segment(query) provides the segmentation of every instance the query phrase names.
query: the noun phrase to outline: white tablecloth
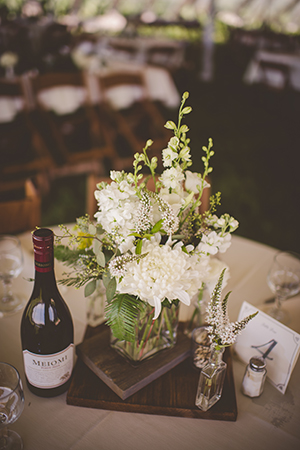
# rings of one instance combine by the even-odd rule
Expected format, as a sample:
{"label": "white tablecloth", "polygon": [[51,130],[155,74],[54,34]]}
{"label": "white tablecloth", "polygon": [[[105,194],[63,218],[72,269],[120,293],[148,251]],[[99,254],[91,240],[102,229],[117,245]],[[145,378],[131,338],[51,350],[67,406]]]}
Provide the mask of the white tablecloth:
{"label": "white tablecloth", "polygon": [[[97,449],[112,450],[154,450],[178,450],[211,449],[230,450],[252,449],[259,450],[295,450],[300,448],[300,386],[299,382],[300,368],[299,360],[293,372],[285,395],[280,394],[267,380],[262,397],[252,399],[244,396],[241,392],[241,383],[246,365],[235,359],[233,363],[238,413],[237,422],[217,421],[110,411],[71,406],[66,404],[66,394],[50,399],[40,398],[30,393],[26,386],[22,358],[20,335],[21,312],[11,316],[0,319],[0,359],[17,367],[24,382],[25,398],[25,406],[21,417],[11,427],[22,436],[25,450],[93,450]],[[236,320],[241,304],[245,301],[257,306],[272,295],[265,280],[275,249],[234,235],[232,246],[221,258],[230,266],[231,278],[225,290],[233,290],[229,300],[229,312],[231,320]],[[72,312],[75,329],[75,344],[81,343],[85,328],[85,302],[82,291],[68,288],[60,288],[62,293]],[[25,255],[25,267],[23,272],[14,283],[15,291],[21,291],[29,299],[33,284],[23,279],[34,275],[31,237],[29,233],[20,236]],[[300,333],[300,295],[286,301],[286,307],[292,314],[291,328]],[[60,278],[64,268],[56,262],[56,277]]]}

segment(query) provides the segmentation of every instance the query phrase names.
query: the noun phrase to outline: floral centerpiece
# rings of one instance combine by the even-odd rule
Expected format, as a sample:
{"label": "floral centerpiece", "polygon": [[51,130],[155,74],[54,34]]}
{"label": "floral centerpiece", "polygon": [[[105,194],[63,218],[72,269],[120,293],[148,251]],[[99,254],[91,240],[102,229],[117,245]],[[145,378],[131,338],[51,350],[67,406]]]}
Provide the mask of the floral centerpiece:
{"label": "floral centerpiece", "polygon": [[[133,173],[111,171],[111,182],[98,184],[95,194],[98,204],[98,211],[95,215],[96,223],[87,216],[77,219],[77,232],[72,232],[63,225],[64,236],[70,239],[69,246],[56,245],[55,256],[75,268],[62,283],[79,287],[85,285],[85,295],[91,295],[96,287],[96,282],[101,279],[106,289],[107,302],[106,311],[106,320],[112,331],[112,345],[131,359],[140,360],[163,348],[175,345],[179,304],[189,305],[192,298],[210,275],[210,256],[226,251],[230,244],[231,234],[238,226],[238,222],[228,214],[218,217],[215,213],[220,201],[220,193],[211,196],[209,209],[201,213],[199,209],[204,190],[209,187],[207,177],[213,171],[209,161],[214,154],[212,148],[213,144],[211,138],[207,147],[201,147],[204,153],[202,157],[204,168],[203,174],[192,172],[188,169],[192,164],[189,143],[187,136],[188,128],[182,121],[184,116],[191,112],[191,107],[184,105],[189,95],[186,91],[182,96],[177,125],[170,120],[164,126],[174,132],[166,148],[162,150],[163,171],[159,177],[156,172],[158,162],[156,157],[149,158],[148,154],[152,141],[148,140],[142,152],[134,155]],[[144,169],[148,169],[149,175],[145,177]],[[147,189],[151,182],[153,188]]]}

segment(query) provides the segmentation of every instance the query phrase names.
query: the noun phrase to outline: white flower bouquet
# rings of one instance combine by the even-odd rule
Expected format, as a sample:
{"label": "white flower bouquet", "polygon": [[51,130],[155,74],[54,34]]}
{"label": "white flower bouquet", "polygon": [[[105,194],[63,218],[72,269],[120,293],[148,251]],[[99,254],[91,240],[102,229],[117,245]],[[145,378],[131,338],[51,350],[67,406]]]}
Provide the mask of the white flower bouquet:
{"label": "white flower bouquet", "polygon": [[[230,244],[231,234],[238,226],[238,222],[228,214],[218,217],[214,214],[220,201],[220,193],[211,196],[209,209],[201,214],[199,209],[203,192],[209,185],[207,179],[212,170],[209,159],[214,155],[211,138],[207,147],[202,147],[204,154],[202,158],[204,169],[203,174],[188,171],[192,164],[188,137],[188,127],[182,123],[183,117],[192,111],[185,103],[189,95],[186,91],[183,95],[178,117],[178,125],[169,120],[165,126],[174,132],[166,148],[162,150],[163,173],[157,176],[157,157],[149,159],[148,154],[152,141],[148,141],[142,152],[134,155],[133,173],[111,171],[111,182],[98,184],[95,194],[98,204],[98,211],[95,215],[96,222],[87,217],[77,218],[77,232],[71,232],[64,226],[60,227],[71,241],[67,247],[60,244],[56,245],[55,256],[75,268],[62,283],[79,287],[85,284],[85,294],[90,295],[95,289],[97,280],[102,279],[107,292],[106,320],[115,338],[124,342],[136,351],[133,359],[142,359],[143,350],[149,343],[155,327],[157,332],[161,331],[163,317],[166,331],[172,342],[172,321],[179,313],[175,308],[172,317],[168,316],[172,306],[182,303],[189,305],[191,299],[209,278],[211,255],[226,251]],[[143,324],[138,326],[139,337],[137,337],[137,324],[141,313],[144,318]],[[144,168],[148,170],[149,175],[145,176]],[[147,188],[151,182],[152,190]]]}

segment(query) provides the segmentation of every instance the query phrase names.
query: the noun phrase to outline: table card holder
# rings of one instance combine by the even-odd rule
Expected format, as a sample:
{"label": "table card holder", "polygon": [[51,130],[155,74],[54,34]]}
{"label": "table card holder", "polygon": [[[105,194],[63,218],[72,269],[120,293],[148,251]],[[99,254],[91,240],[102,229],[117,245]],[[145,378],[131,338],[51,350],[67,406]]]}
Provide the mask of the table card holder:
{"label": "table card holder", "polygon": [[[259,314],[252,320],[238,337],[234,349],[237,355],[243,362],[248,363],[251,357],[257,355],[262,356],[266,359],[267,373],[267,378],[273,386],[283,394],[285,393],[288,383],[300,352],[300,335],[286,326],[259,310]],[[244,301],[240,310],[238,321],[259,309]]]}

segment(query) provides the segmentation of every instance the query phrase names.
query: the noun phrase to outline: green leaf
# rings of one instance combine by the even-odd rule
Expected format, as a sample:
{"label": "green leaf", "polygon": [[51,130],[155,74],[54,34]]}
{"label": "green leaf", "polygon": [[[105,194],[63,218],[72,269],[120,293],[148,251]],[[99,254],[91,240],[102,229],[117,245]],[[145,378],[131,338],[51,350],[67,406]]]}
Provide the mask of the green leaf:
{"label": "green leaf", "polygon": [[84,296],[87,297],[94,293],[94,292],[96,288],[96,280],[94,279],[87,283],[84,290]]}
{"label": "green leaf", "polygon": [[105,256],[103,252],[98,252],[97,255],[97,262],[101,267],[105,267]]}
{"label": "green leaf", "polygon": [[66,263],[67,265],[71,265],[77,263],[79,256],[84,253],[83,252],[79,250],[73,250],[66,246],[62,245],[58,245],[54,246],[54,255],[57,260]]}
{"label": "green leaf", "polygon": [[95,235],[97,230],[94,224],[89,224],[89,228],[88,231],[89,229],[89,234],[94,235]]}
{"label": "green leaf", "polygon": [[110,302],[111,302],[115,295],[117,284],[116,279],[114,276],[109,282],[106,288],[106,293],[107,301]]}
{"label": "green leaf", "polygon": [[139,239],[136,246],[135,253],[138,254],[136,255],[141,254],[142,246],[142,244],[143,242],[141,238],[140,241]]}
{"label": "green leaf", "polygon": [[100,225],[102,224],[97,224],[96,229],[96,234],[98,235],[102,235],[104,232],[104,230],[102,226]]}
{"label": "green leaf", "polygon": [[141,234],[134,232],[132,233],[130,233],[129,236],[133,236],[139,238],[141,237]]}
{"label": "green leaf", "polygon": [[194,196],[194,192],[192,192],[186,197],[185,202],[182,208],[180,209],[183,210],[189,205],[189,204],[192,200]]}
{"label": "green leaf", "polygon": [[106,289],[107,289],[109,283],[111,279],[111,276],[109,272],[105,273],[104,273],[102,277],[103,284]]}
{"label": "green leaf", "polygon": [[177,240],[183,240],[185,237],[185,235],[179,235],[181,234],[175,235],[177,234],[173,235],[172,234],[172,239]]}
{"label": "green leaf", "polygon": [[162,227],[163,221],[163,219],[162,219],[158,221],[153,227],[151,231],[152,234],[159,232]]}
{"label": "green leaf", "polygon": [[97,239],[93,239],[93,250],[96,255],[97,253],[102,251],[102,243]]}

